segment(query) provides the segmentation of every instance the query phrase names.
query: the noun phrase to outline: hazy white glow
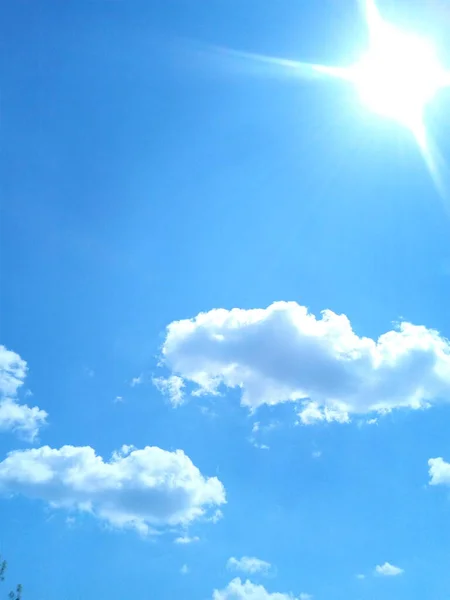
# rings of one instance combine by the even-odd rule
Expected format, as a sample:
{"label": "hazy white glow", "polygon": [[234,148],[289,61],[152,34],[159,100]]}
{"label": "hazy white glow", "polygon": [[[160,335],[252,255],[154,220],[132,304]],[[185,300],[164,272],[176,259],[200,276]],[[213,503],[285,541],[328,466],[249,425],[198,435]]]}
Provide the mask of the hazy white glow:
{"label": "hazy white glow", "polygon": [[434,47],[429,41],[400,30],[382,19],[374,0],[365,0],[366,18],[370,41],[368,50],[358,63],[348,70],[351,74],[349,79],[355,85],[364,104],[375,113],[394,120],[409,128],[415,137],[429,171],[440,194],[443,199],[448,196],[443,178],[443,173],[445,169],[439,153],[429,138],[425,122],[425,109],[441,89],[450,86],[450,73],[441,66]]}
{"label": "hazy white glow", "polygon": [[382,40],[383,44],[374,45],[353,70],[354,82],[364,103],[375,112],[397,120],[413,128],[422,117],[425,106],[432,100],[441,87],[444,80],[442,71],[431,47],[421,40],[386,27],[386,36]]}
{"label": "hazy white glow", "polygon": [[376,113],[395,120],[407,126],[418,136],[422,124],[425,107],[435,96],[440,89],[449,84],[449,77],[439,63],[434,47],[426,40],[402,31],[383,21],[373,1],[369,0],[367,4],[367,22],[369,29],[370,42],[369,49],[358,63],[350,69],[350,79],[355,85],[364,104]]}

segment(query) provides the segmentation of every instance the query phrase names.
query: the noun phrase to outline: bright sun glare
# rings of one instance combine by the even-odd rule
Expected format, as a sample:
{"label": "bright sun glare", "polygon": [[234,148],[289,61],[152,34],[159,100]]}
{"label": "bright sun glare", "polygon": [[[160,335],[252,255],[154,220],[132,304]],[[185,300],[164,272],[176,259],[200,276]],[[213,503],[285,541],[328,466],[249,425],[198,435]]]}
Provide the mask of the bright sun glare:
{"label": "bright sun glare", "polygon": [[424,112],[427,105],[435,96],[439,90],[449,84],[449,74],[441,67],[433,45],[426,40],[402,31],[383,21],[373,1],[368,1],[366,7],[366,13],[370,39],[369,49],[358,63],[348,70],[348,79],[354,83],[364,104],[376,113],[395,120],[410,128],[418,136],[423,125]]}
{"label": "bright sun glare", "polygon": [[287,69],[296,76],[305,77],[319,76],[340,79],[354,86],[363,104],[373,112],[397,122],[411,131],[414,136],[435,183],[442,197],[449,195],[449,204],[448,208],[450,212],[450,195],[445,189],[442,172],[445,166],[438,152],[429,138],[425,123],[425,113],[427,106],[443,88],[450,87],[450,71],[442,68],[433,44],[429,41],[397,28],[383,19],[374,0],[362,0],[364,4],[366,25],[368,29],[369,43],[366,51],[357,63],[349,67],[327,66],[252,54],[234,53],[243,58],[264,63],[280,69]]}

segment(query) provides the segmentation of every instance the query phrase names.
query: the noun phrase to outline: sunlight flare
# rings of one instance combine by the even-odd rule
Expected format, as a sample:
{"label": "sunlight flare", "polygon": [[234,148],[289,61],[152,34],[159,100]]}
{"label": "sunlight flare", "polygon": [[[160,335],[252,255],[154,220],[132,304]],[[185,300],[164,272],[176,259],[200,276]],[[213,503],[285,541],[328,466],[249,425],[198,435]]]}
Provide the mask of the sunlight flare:
{"label": "sunlight flare", "polygon": [[449,75],[440,64],[434,47],[429,41],[400,30],[382,19],[373,0],[368,0],[366,14],[370,43],[369,48],[358,63],[350,68],[350,79],[354,84],[364,104],[374,112],[397,121],[409,128],[417,135],[423,121],[425,108],[442,88],[449,84]]}
{"label": "sunlight flare", "polygon": [[410,130],[418,145],[432,177],[440,193],[444,194],[442,166],[438,151],[430,140],[425,123],[425,115],[427,107],[442,89],[450,87],[450,71],[443,68],[439,61],[436,49],[430,41],[400,29],[383,19],[374,0],[364,0],[364,14],[368,30],[368,47],[357,63],[346,67],[311,64],[290,60],[252,54],[234,53],[245,59],[258,61],[289,72],[293,76],[304,78],[319,77],[339,79],[353,85],[363,105],[373,112],[398,123]]}

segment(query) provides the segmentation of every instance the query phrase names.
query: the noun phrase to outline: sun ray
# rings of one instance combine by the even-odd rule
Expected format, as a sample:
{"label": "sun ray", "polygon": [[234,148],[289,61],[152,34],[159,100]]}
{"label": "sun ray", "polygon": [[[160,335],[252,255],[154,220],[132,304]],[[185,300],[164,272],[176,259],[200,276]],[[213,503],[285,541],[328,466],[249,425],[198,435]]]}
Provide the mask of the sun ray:
{"label": "sun ray", "polygon": [[427,129],[423,120],[420,124],[418,123],[415,129],[415,138],[421,152],[425,164],[442,201],[443,207],[450,218],[450,192],[448,184],[450,180],[448,166],[443,158],[441,153],[432,139]]}
{"label": "sun ray", "polygon": [[362,0],[363,8],[364,15],[370,39],[372,44],[377,39],[382,31],[384,23],[379,10],[374,0]]}
{"label": "sun ray", "polygon": [[214,47],[214,51],[225,55],[229,57],[233,57],[243,61],[249,61],[286,71],[291,76],[303,78],[330,77],[341,79],[348,79],[349,75],[348,70],[343,67],[326,66],[322,65],[275,57],[253,53],[246,52],[220,47]]}

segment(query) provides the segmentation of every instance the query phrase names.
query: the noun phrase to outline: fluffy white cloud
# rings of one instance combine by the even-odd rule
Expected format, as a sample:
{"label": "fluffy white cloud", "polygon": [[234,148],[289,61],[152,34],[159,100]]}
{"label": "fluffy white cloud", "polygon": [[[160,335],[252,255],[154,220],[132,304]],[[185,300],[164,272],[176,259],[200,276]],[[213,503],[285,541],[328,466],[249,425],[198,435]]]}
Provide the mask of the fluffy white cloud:
{"label": "fluffy white cloud", "polygon": [[173,406],[177,406],[183,403],[184,399],[184,394],[183,389],[185,386],[183,379],[178,376],[174,375],[167,378],[161,377],[154,377],[152,381],[159,391],[168,397],[170,401]]}
{"label": "fluffy white cloud", "polygon": [[208,509],[225,503],[225,489],[217,477],[205,478],[183,451],[168,452],[157,447],[147,447],[137,450],[130,446],[124,446],[120,452],[114,452],[110,460],[105,462],[91,447],[62,446],[59,450],[45,446],[41,448],[10,452],[0,466],[0,492],[9,495],[19,494],[43,500],[55,507],[88,512],[116,527],[132,527],[145,534],[169,526],[185,525],[207,514]]}
{"label": "fluffy white cloud", "polygon": [[255,557],[251,557],[243,556],[242,558],[238,559],[234,557],[229,558],[227,562],[227,568],[231,570],[235,570],[250,574],[261,573],[268,573],[272,565],[268,562]]}
{"label": "fluffy white cloud", "polygon": [[441,457],[429,459],[428,463],[429,467],[430,485],[450,485],[450,464],[444,461],[445,460]]}
{"label": "fluffy white cloud", "polygon": [[15,396],[19,388],[23,385],[27,372],[27,364],[19,355],[14,352],[9,350],[4,346],[0,344],[0,392],[5,396]]}
{"label": "fluffy white cloud", "polygon": [[403,574],[404,570],[387,562],[386,562],[382,565],[377,565],[375,568],[375,573],[382,576],[389,576],[387,577],[397,576]]}
{"label": "fluffy white cloud", "polygon": [[0,402],[0,430],[6,431],[7,430],[18,432],[23,437],[31,441],[35,439],[39,431],[40,427],[46,423],[47,413],[37,407],[30,407],[25,404],[20,404],[10,398],[3,398]]}
{"label": "fluffy white cloud", "polygon": [[[222,590],[215,590],[213,593],[213,600],[295,600],[295,597],[289,593],[269,593],[264,586],[255,584],[248,580],[243,583],[240,578],[235,578]],[[300,594],[299,600],[302,598]]]}
{"label": "fluffy white cloud", "polygon": [[310,425],[321,421],[328,422],[348,423],[350,421],[349,414],[349,408],[344,406],[334,407],[324,406],[322,407],[316,402],[309,401],[304,403],[298,414],[300,421],[303,425]]}
{"label": "fluffy white cloud", "polygon": [[356,335],[348,318],[326,310],[317,318],[295,302],[277,302],[265,309],[215,309],[191,319],[172,322],[167,329],[161,360],[175,376],[196,385],[195,394],[218,394],[221,386],[241,389],[241,403],[253,410],[263,404],[271,405],[288,401],[303,401],[299,420],[306,424],[318,421],[333,421],[346,422],[350,413],[362,414],[374,411],[384,412],[396,407],[417,408],[439,400],[450,401],[450,343],[436,331],[404,322],[376,340]]}
{"label": "fluffy white cloud", "polygon": [[0,344],[0,431],[4,431],[9,430],[17,432],[27,439],[33,440],[37,435],[41,426],[45,424],[48,414],[37,407],[30,407],[25,404],[18,404],[17,399],[18,390],[23,385],[27,372],[27,363],[16,353],[9,350],[4,346]]}

